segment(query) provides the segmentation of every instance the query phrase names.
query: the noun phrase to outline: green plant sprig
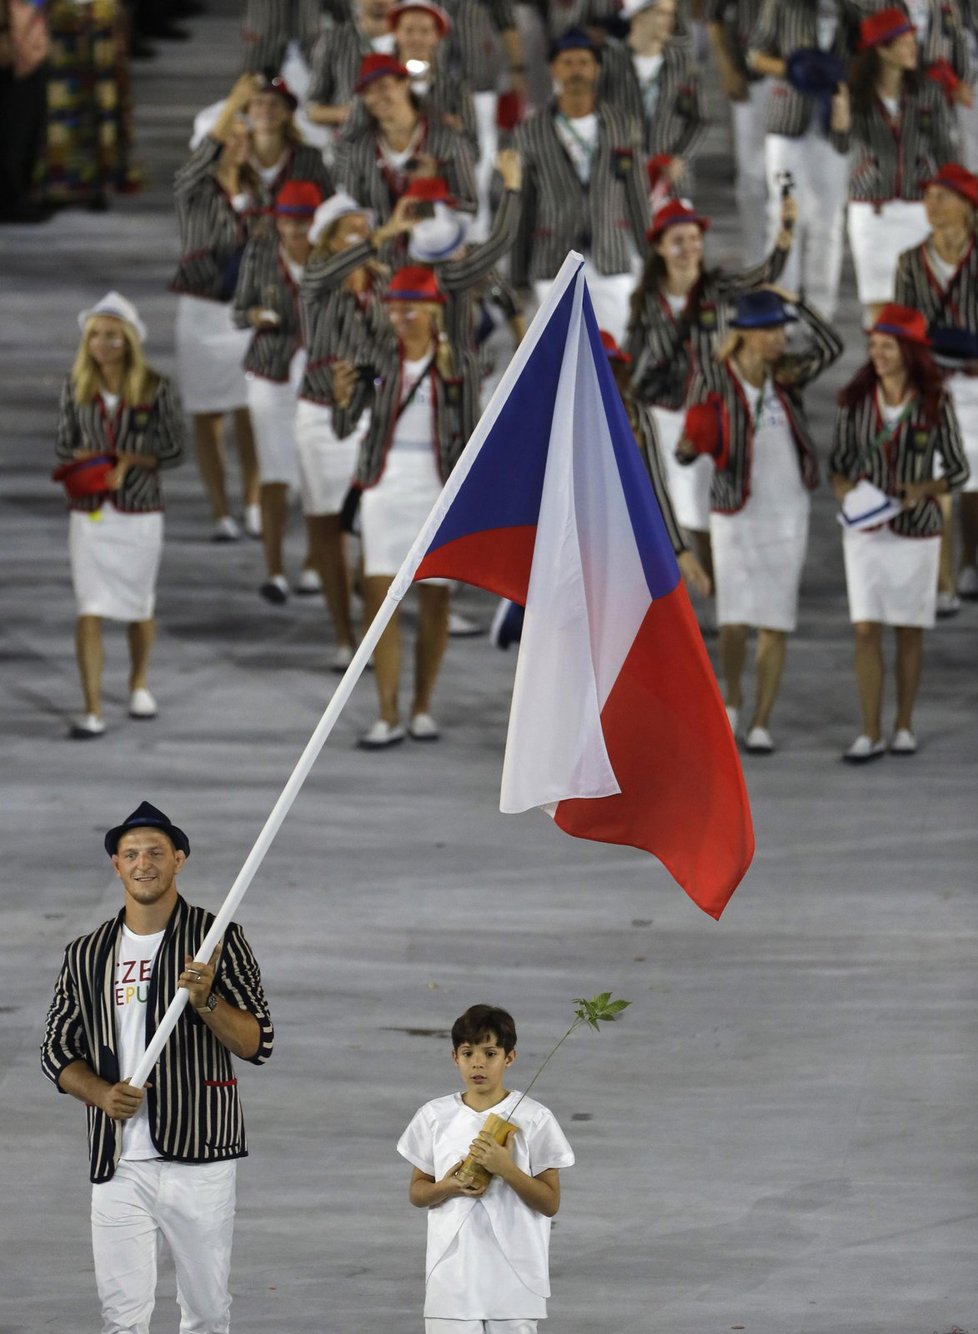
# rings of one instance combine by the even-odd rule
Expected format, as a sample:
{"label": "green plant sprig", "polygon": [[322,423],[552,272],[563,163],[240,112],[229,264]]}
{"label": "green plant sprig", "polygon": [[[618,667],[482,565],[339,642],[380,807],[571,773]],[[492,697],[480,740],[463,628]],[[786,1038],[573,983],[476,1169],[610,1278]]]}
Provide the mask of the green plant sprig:
{"label": "green plant sprig", "polygon": [[618,1017],[632,1002],[622,999],[612,1000],[612,992],[604,992],[596,995],[589,999],[575,998],[573,1002],[576,1007],[574,1021],[548,1054],[521,1095],[507,1119],[512,1117],[556,1052],[575,1030],[585,1024],[597,1031],[600,1024],[614,1022]]}

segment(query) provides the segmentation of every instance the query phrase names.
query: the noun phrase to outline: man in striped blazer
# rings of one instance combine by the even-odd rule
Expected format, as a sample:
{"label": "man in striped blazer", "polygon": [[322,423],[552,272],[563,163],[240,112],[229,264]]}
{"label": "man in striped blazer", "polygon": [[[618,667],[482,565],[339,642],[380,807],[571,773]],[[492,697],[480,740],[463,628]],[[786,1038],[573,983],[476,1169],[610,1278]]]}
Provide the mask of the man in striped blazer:
{"label": "man in striped blazer", "polygon": [[[230,1296],[228,1286],[235,1199],[235,1160],[248,1154],[231,1055],[261,1065],[272,1054],[273,1030],[255,959],[239,927],[232,922],[210,960],[193,957],[213,920],[213,915],[184,901],[175,884],[190,852],[189,838],[159,810],[145,800],[124,822],[106,833],[104,844],[125,892],[121,913],[68,946],[49,1011],[41,1050],[43,1070],[59,1090],[87,1104],[92,1188],[91,1214],[96,1278],[106,1330],[148,1329],[154,1304],[157,1242],[165,1237],[175,1261],[182,1327],[219,1332],[229,1329]],[[133,1087],[128,1080],[178,988],[186,988],[190,999],[145,1089]]]}
{"label": "man in striped blazer", "polygon": [[623,337],[633,282],[632,265],[636,256],[643,254],[649,219],[641,125],[618,110],[598,101],[596,93],[600,69],[598,51],[585,33],[576,29],[553,43],[550,68],[558,92],[552,104],[534,114],[517,132],[516,143],[524,164],[523,211],[511,259],[511,278],[518,287],[532,283],[538,300],[543,299],[569,250],[577,250],[585,256],[588,283],[598,323],[620,341]]}

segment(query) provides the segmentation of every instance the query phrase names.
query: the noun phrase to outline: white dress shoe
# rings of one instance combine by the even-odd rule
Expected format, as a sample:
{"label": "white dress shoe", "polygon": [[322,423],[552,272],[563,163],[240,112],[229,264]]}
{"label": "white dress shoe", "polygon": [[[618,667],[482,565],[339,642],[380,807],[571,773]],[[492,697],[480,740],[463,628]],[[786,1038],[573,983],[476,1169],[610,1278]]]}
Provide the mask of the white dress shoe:
{"label": "white dress shoe", "polygon": [[867,734],[860,734],[843,755],[843,759],[847,762],[855,764],[866,763],[879,758],[885,754],[886,747],[882,739],[872,740]]}
{"label": "white dress shoe", "polygon": [[259,539],[262,534],[262,522],[260,505],[254,504],[245,506],[244,517],[244,528],[248,538]]}
{"label": "white dress shoe", "polygon": [[957,582],[957,592],[963,597],[970,599],[978,599],[978,569],[974,566],[966,566],[959,571]]}
{"label": "white dress shoe", "polygon": [[483,628],[477,623],[457,612],[449,611],[448,632],[451,638],[463,638],[477,636],[483,634]]}
{"label": "white dress shoe", "polygon": [[233,542],[239,540],[241,534],[238,525],[230,515],[226,515],[216,522],[211,538],[215,542]]}
{"label": "white dress shoe", "polygon": [[71,726],[69,736],[74,739],[91,739],[102,735],[105,730],[105,722],[98,714],[89,713],[74,720]]}
{"label": "white dress shoe", "polygon": [[138,688],[131,692],[129,702],[129,713],[132,718],[144,720],[155,718],[158,712],[157,702],[149,690],[145,688]]}
{"label": "white dress shoe", "polygon": [[412,738],[417,741],[435,741],[439,739],[440,730],[436,722],[429,713],[421,713],[413,716],[409,726],[409,732]]}
{"label": "white dress shoe", "polygon": [[305,596],[317,595],[323,591],[320,577],[316,570],[304,567],[295,586],[295,591],[298,595]]}
{"label": "white dress shoe", "polygon": [[894,734],[890,742],[889,749],[892,755],[909,756],[915,754],[917,750],[917,744],[914,734],[908,729],[898,729]]}
{"label": "white dress shoe", "polygon": [[960,599],[956,594],[943,591],[937,593],[936,610],[936,616],[940,619],[948,619],[955,616],[959,613],[961,604]]}
{"label": "white dress shoe", "polygon": [[382,719],[378,719],[371,726],[358,740],[358,746],[363,749],[378,750],[390,747],[403,741],[405,736],[405,730],[401,724],[390,724]]}
{"label": "white dress shoe", "polygon": [[745,745],[748,752],[754,754],[769,754],[773,752],[774,746],[770,733],[766,728],[755,726],[748,731],[745,740]]}

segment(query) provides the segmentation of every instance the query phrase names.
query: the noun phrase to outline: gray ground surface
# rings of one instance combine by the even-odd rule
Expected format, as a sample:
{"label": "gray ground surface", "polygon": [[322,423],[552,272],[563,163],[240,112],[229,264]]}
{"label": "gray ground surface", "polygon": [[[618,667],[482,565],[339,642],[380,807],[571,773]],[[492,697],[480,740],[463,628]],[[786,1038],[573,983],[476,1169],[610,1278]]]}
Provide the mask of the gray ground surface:
{"label": "gray ground surface", "polygon": [[[374,757],[353,749],[356,732],[374,718],[373,682],[364,680],[265,863],[240,916],[260,956],[278,1027],[277,1053],[267,1069],[241,1071],[253,1156],[242,1166],[233,1284],[237,1333],[386,1334],[420,1329],[424,1219],[406,1201],[407,1170],[392,1145],[418,1103],[455,1086],[444,1029],[471,1001],[495,998],[518,1016],[522,1067],[531,1068],[569,1020],[572,997],[610,988],[635,1002],[618,1029],[575,1036],[538,1086],[578,1151],[553,1237],[553,1334],[935,1334],[978,1329],[975,1139],[975,606],[929,635],[917,758],[850,772],[838,762],[857,720],[837,531],[825,492],[816,503],[801,618],[775,723],[779,754],[745,763],[759,842],[755,864],[720,926],[701,915],[650,858],[568,839],[541,817],[500,817],[496,799],[514,658],[477,641],[452,644],[438,701],[445,741]],[[177,251],[167,189],[194,111],[220,93],[238,57],[230,18],[195,22],[196,42],[138,70],[139,154],[152,168],[147,191],[100,217],[68,212],[44,228],[3,230],[2,661],[3,837],[0,1332],[85,1332],[99,1326],[89,1254],[83,1110],[45,1082],[36,1063],[40,1029],[64,942],[114,913],[120,894],[101,852],[101,832],[148,796],[191,831],[195,852],[181,883],[189,897],[216,907],[244,859],[330,692],[324,614],[316,604],[269,611],[255,595],[261,565],[255,545],[213,548],[192,461],[171,478],[153,684],[162,714],[152,725],[125,719],[124,637],[108,631],[107,736],[93,745],[65,741],[67,717],[78,708],[63,505],[49,478],[57,388],[76,346],[75,312],[112,285],[139,301],[159,367],[171,367],[173,299],[164,291]],[[729,143],[719,126],[700,172],[702,199],[714,213],[730,206]],[[827,444],[831,391],[859,360],[854,303],[846,304],[847,361],[811,398],[821,441]],[[153,1331],[176,1328],[172,1278],[164,1271]],[[721,223],[710,236],[713,258],[734,261],[732,227]],[[465,591],[459,605],[486,620],[492,603]]]}

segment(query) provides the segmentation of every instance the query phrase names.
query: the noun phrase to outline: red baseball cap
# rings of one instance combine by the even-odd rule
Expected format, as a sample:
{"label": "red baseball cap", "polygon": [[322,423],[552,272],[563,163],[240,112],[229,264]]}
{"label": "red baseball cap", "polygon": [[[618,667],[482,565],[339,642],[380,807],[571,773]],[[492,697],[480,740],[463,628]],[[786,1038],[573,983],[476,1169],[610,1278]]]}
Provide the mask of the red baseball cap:
{"label": "red baseball cap", "polygon": [[978,210],[978,177],[959,164],[951,162],[941,166],[934,177],[924,183],[925,188],[929,186],[940,186],[957,194]]}
{"label": "red baseball cap", "polygon": [[360,67],[358,80],[354,91],[359,93],[376,80],[388,76],[406,80],[410,77],[407,69],[395,56],[377,53],[372,53],[363,57]]}
{"label": "red baseball cap", "polygon": [[898,7],[892,6],[880,10],[863,18],[859,28],[859,50],[866,50],[882,45],[886,45],[907,32],[916,32],[916,28],[905,11]]}
{"label": "red baseball cap", "polygon": [[323,200],[323,194],[319,187],[313,182],[305,180],[290,180],[285,182],[276,194],[273,209],[274,214],[287,216],[312,217],[316,210]]}
{"label": "red baseball cap", "polygon": [[451,21],[449,15],[440,5],[423,0],[401,0],[401,2],[393,5],[387,13],[387,24],[389,29],[393,31],[404,14],[414,11],[430,15],[435,21],[438,27],[440,37],[444,38],[451,29]]}
{"label": "red baseball cap", "polygon": [[412,301],[444,304],[446,300],[433,269],[420,266],[404,266],[393,275],[384,294],[384,299],[390,301]]}
{"label": "red baseball cap", "polygon": [[922,312],[897,303],[890,303],[881,307],[869,333],[881,333],[925,347],[931,347],[927,329],[927,322]]}
{"label": "red baseball cap", "polygon": [[632,358],[620,348],[612,334],[605,330],[600,330],[600,337],[602,345],[610,361],[617,361],[626,365],[631,363]]}
{"label": "red baseball cap", "polygon": [[689,201],[677,199],[670,199],[659,208],[653,216],[652,223],[646,234],[646,239],[650,241],[656,240],[671,226],[683,224],[696,224],[703,233],[711,227],[709,219],[696,213]]}

